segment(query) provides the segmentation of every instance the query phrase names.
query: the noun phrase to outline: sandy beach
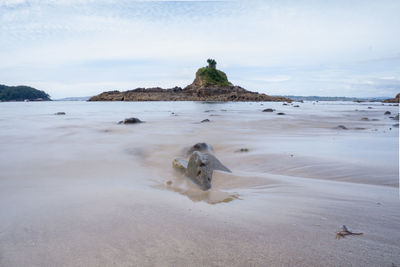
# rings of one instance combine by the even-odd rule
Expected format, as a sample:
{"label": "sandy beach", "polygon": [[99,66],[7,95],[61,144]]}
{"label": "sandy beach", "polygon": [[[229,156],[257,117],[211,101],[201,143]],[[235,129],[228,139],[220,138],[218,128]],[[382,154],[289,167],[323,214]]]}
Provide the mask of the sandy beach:
{"label": "sandy beach", "polygon": [[[0,266],[400,266],[399,138],[398,121],[389,118],[398,115],[398,106],[379,103],[327,102],[309,102],[284,105],[280,103],[132,102],[53,102],[43,103],[0,103]],[[172,159],[184,156],[184,149],[200,142],[206,142],[213,147],[215,156],[233,172],[214,171],[211,191],[204,192],[172,168]],[[364,235],[334,238],[343,225]],[[135,116],[146,122],[138,125],[119,125],[117,121]],[[276,109],[273,113],[261,112],[266,108]],[[55,116],[55,112],[66,112],[65,116]],[[205,118],[211,122],[200,123]],[[344,125],[346,130],[336,127]],[[286,113],[280,117],[277,112]]]}

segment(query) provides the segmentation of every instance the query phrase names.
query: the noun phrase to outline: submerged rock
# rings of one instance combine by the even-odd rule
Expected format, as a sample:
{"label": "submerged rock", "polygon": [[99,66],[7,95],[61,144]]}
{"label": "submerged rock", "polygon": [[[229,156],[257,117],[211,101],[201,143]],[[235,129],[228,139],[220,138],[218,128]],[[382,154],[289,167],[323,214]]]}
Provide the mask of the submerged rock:
{"label": "submerged rock", "polygon": [[392,113],[389,111],[387,111],[383,114],[386,115],[390,115]]}
{"label": "submerged rock", "polygon": [[205,119],[201,121],[201,123],[210,122],[210,120],[209,119]]}
{"label": "submerged rock", "polygon": [[277,113],[277,115],[286,115],[286,114],[282,112],[278,112],[280,113]]}
{"label": "submerged rock", "polygon": [[133,124],[140,123],[144,122],[140,120],[140,119],[132,117],[133,118],[128,118],[123,121],[120,121],[119,124]]}
{"label": "submerged rock", "polygon": [[53,115],[66,115],[66,113],[64,112],[57,112]]}

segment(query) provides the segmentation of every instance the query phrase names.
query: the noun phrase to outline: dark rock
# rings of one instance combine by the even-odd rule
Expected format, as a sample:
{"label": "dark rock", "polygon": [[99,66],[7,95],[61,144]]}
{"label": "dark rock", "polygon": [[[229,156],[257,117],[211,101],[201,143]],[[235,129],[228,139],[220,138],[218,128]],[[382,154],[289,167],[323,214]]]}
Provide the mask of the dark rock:
{"label": "dark rock", "polygon": [[132,117],[133,118],[128,118],[123,121],[120,121],[119,124],[135,124],[144,122],[140,120],[140,119]]}
{"label": "dark rock", "polygon": [[190,155],[195,151],[203,152],[212,153],[213,149],[210,145],[204,142],[202,143],[197,143],[191,147],[187,150],[186,155]]}
{"label": "dark rock", "polygon": [[334,128],[337,129],[348,130],[348,128],[343,125],[339,125]]}
{"label": "dark rock", "polygon": [[386,115],[390,115],[392,113],[389,111],[387,111],[383,114]]}
{"label": "dark rock", "polygon": [[66,115],[66,113],[64,112],[57,112],[53,115]]}
{"label": "dark rock", "polygon": [[394,123],[393,127],[399,128],[399,123],[395,124]]}
{"label": "dark rock", "polygon": [[205,119],[201,121],[201,123],[210,122],[210,120],[209,119]]}
{"label": "dark rock", "polygon": [[292,107],[301,107],[299,105],[295,105]]}
{"label": "dark rock", "polygon": [[366,117],[361,118],[362,121],[366,121],[370,120]]}
{"label": "dark rock", "polygon": [[287,106],[289,104],[286,103],[281,104]]}
{"label": "dark rock", "polygon": [[266,109],[264,109],[263,112],[273,112],[274,110],[275,109],[268,108]]}
{"label": "dark rock", "polygon": [[399,114],[398,114],[392,119],[399,121]]}
{"label": "dark rock", "polygon": [[286,115],[286,114],[282,112],[278,112],[280,113],[277,113],[277,115]]}
{"label": "dark rock", "polygon": [[372,109],[372,107],[368,107],[368,109]]}

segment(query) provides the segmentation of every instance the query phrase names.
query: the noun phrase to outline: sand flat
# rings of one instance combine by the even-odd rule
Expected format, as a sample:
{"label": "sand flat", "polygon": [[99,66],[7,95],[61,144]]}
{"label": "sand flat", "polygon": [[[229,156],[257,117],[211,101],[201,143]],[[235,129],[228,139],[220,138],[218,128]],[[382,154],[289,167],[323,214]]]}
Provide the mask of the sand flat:
{"label": "sand flat", "polygon": [[[275,103],[216,103],[158,103],[156,107],[151,103],[1,103],[0,108],[0,170],[0,266],[7,266],[161,266],[263,266],[270,265],[321,266],[398,266],[400,262],[400,208],[398,184],[398,128],[391,126],[397,122],[383,115],[384,111],[398,112],[396,107],[371,103],[372,109],[363,104],[333,102],[323,103],[303,103],[299,109]],[[212,191],[205,195],[179,176],[171,167],[172,158],[182,155],[183,148],[200,141],[210,142],[217,157],[232,170],[231,174],[216,171]],[[340,240],[334,239],[343,224],[355,232],[363,232],[363,236],[350,236]],[[133,115],[147,122],[140,125],[116,125],[117,121]],[[282,116],[260,112],[268,105],[288,115]],[[224,202],[220,192],[238,197]],[[62,118],[50,114],[61,110],[68,114]],[[167,181],[171,181],[179,190],[168,188]],[[361,117],[375,118],[379,121],[361,121]],[[338,125],[346,125],[350,130],[334,129]],[[198,124],[204,118],[210,118],[210,123]],[[236,152],[241,148],[248,148],[249,152]],[[179,116],[170,116],[172,110]]]}

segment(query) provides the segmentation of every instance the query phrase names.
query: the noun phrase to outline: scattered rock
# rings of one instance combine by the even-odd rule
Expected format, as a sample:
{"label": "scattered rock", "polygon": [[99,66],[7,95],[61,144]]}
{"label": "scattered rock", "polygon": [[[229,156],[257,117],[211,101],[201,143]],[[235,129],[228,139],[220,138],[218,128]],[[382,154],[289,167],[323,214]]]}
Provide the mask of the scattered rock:
{"label": "scattered rock", "polygon": [[210,120],[209,119],[205,119],[201,121],[201,123],[210,122]]}
{"label": "scattered rock", "polygon": [[292,107],[301,107],[299,105],[295,105]]}
{"label": "scattered rock", "polygon": [[383,114],[386,115],[390,115],[392,113],[389,111],[387,111]]}
{"label": "scattered rock", "polygon": [[368,107],[368,109],[372,109],[372,107]]}
{"label": "scattered rock", "polygon": [[362,121],[366,121],[370,120],[366,117],[361,118]]}
{"label": "scattered rock", "polygon": [[197,143],[188,149],[186,153],[184,153],[188,156],[192,154],[195,151],[210,153],[212,153],[213,149],[208,143],[203,142],[201,143]]}
{"label": "scattered rock", "polygon": [[128,118],[123,121],[120,121],[119,124],[135,124],[144,122],[140,120],[140,119],[132,117],[133,118]]}
{"label": "scattered rock", "polygon": [[399,128],[399,123],[395,124],[394,123],[393,127]]}
{"label": "scattered rock", "polygon": [[343,125],[339,125],[334,128],[337,129],[348,130],[348,128]]}
{"label": "scattered rock", "polygon": [[64,112],[57,112],[53,115],[66,115],[66,113]]}
{"label": "scattered rock", "polygon": [[287,106],[289,104],[286,103],[281,104]]}
{"label": "scattered rock", "polygon": [[242,148],[237,151],[239,152],[249,152],[249,149],[247,148]]}
{"label": "scattered rock", "polygon": [[274,110],[275,109],[268,108],[266,109],[264,109],[263,112],[273,112]]}
{"label": "scattered rock", "polygon": [[399,114],[398,114],[392,119],[399,121]]}
{"label": "scattered rock", "polygon": [[278,112],[280,113],[277,113],[277,115],[286,115],[286,114],[282,112]]}

